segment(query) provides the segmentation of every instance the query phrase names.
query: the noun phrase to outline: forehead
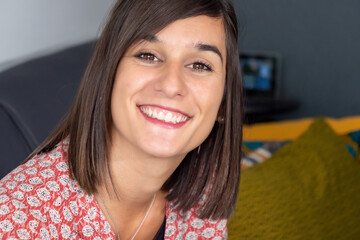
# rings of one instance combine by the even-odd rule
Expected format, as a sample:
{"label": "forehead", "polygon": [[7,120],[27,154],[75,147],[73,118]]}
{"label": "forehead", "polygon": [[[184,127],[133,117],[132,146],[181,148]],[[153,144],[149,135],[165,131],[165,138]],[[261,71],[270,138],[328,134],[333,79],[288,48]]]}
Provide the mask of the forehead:
{"label": "forehead", "polygon": [[225,47],[225,33],[224,26],[222,18],[217,18],[211,17],[204,15],[199,16],[191,17],[174,21],[168,25],[156,34],[157,38],[161,41],[170,40],[169,37],[173,36],[177,36],[179,38],[173,38],[172,41],[179,43],[196,44],[200,42],[216,45],[219,47]]}
{"label": "forehead", "polygon": [[201,49],[201,46],[214,46],[217,50],[218,48],[225,61],[226,51],[226,40],[223,19],[219,17],[219,18],[210,17],[205,15],[198,16],[177,20],[169,24],[154,35],[146,32],[141,38],[131,45],[133,47],[149,42],[162,44],[179,47],[197,48],[201,50],[210,50],[208,49]]}

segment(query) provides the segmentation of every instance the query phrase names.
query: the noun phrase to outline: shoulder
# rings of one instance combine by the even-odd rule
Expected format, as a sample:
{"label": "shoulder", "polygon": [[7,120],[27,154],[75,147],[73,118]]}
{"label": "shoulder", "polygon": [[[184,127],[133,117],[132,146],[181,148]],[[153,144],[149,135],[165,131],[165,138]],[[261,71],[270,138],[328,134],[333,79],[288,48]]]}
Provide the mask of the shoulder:
{"label": "shoulder", "polygon": [[67,161],[68,141],[64,140],[48,153],[38,155],[24,164],[15,169],[0,181],[0,239],[8,239],[12,238],[17,239],[49,239],[54,238],[59,239],[89,239],[91,236],[94,239],[109,239],[113,238],[113,234],[109,225],[98,206],[94,197],[85,193],[74,179],[70,177]]}
{"label": "shoulder", "polygon": [[[51,223],[60,217],[59,211],[64,207],[62,199],[70,198],[76,195],[76,187],[71,181],[66,160],[67,148],[67,141],[59,143],[51,152],[38,155],[18,167],[11,172],[0,181],[0,235],[3,236],[19,238],[30,238],[39,233],[39,228],[45,224],[51,227]],[[44,229],[42,229],[45,239],[47,234]],[[56,229],[55,224],[52,229]]]}
{"label": "shoulder", "polygon": [[[66,151],[64,151],[65,145],[61,143],[57,145],[54,149],[49,152],[38,155],[16,168],[0,180],[0,193],[3,199],[1,203],[5,203],[6,196],[10,199],[14,199],[23,200],[24,196],[28,196],[38,192],[44,187],[48,187],[50,191],[58,191],[60,186],[56,187],[59,183],[65,186],[69,181],[68,167],[66,161]],[[41,196],[45,202],[47,199],[44,194]]]}
{"label": "shoulder", "polygon": [[166,212],[166,220],[165,239],[190,239],[194,240],[199,239],[207,239],[218,240],[227,238],[227,220],[225,219],[214,220],[210,219],[202,219],[198,217],[197,210],[201,207],[198,205],[186,212],[176,210],[172,204],[168,202]]}
{"label": "shoulder", "polygon": [[67,150],[67,145],[62,142],[49,152],[34,156],[33,158],[16,168],[0,180],[0,194],[4,194],[13,197],[15,192],[20,192],[27,195],[46,186],[53,191],[59,190],[51,185],[55,181],[67,186],[69,177],[68,168],[66,160]]}

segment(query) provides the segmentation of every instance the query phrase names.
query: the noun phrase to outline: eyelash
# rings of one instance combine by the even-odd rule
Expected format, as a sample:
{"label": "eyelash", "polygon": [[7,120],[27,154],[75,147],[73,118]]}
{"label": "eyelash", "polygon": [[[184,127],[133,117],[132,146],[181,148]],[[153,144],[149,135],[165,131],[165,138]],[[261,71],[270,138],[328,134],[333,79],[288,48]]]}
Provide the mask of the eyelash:
{"label": "eyelash", "polygon": [[192,66],[197,65],[203,65],[203,68],[205,69],[196,69],[194,68],[195,71],[200,71],[198,72],[206,71],[213,72],[213,71],[212,67],[208,64],[201,61],[196,61],[198,62],[195,62],[191,64],[190,63],[190,67],[192,64]]}
{"label": "eyelash", "polygon": [[[161,62],[161,60],[154,54],[150,52],[141,52],[137,54],[136,53],[135,57],[149,63],[158,62],[158,61]],[[190,66],[194,67],[196,65],[202,65],[203,67],[203,69],[197,69],[193,68],[194,70],[195,71],[200,72],[204,71],[213,72],[213,71],[212,67],[208,64],[201,61],[197,61],[189,65]],[[149,55],[147,56],[152,58],[154,59],[147,59],[146,60],[145,55]]]}
{"label": "eyelash", "polygon": [[[161,61],[160,59],[155,56],[156,55],[150,52],[142,52],[140,53],[135,55],[135,57],[147,62],[153,63],[154,62]],[[150,55],[148,56],[153,58],[155,59],[147,59],[146,60],[145,55]]]}

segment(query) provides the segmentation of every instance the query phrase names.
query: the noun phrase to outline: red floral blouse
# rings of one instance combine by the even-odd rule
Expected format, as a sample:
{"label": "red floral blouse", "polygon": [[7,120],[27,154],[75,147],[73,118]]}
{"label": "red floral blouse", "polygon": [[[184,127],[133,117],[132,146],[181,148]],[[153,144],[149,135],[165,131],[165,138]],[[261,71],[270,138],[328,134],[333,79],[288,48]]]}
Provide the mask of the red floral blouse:
{"label": "red floral blouse", "polygon": [[[0,181],[0,239],[115,239],[115,235],[93,196],[87,194],[81,189],[76,181],[70,178],[67,162],[68,141],[64,140],[48,153],[37,156],[15,169]],[[227,238],[226,220],[211,220],[197,218],[196,207],[185,213],[175,210],[170,202],[166,204],[166,212],[165,239],[190,239],[209,239],[218,240]]]}

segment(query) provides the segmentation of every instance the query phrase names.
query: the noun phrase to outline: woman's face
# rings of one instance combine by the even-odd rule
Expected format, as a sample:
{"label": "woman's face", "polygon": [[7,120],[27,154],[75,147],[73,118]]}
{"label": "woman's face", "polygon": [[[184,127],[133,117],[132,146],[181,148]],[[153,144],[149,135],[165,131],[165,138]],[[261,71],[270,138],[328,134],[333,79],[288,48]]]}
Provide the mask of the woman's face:
{"label": "woman's face", "polygon": [[118,149],[120,153],[135,151],[152,157],[179,158],[184,158],[187,153],[195,148],[205,140],[213,127],[223,95],[226,75],[226,55],[225,34],[222,19],[213,18],[201,15],[173,22],[156,34],[132,46],[127,50],[118,67],[111,99],[112,129],[112,146]]}

